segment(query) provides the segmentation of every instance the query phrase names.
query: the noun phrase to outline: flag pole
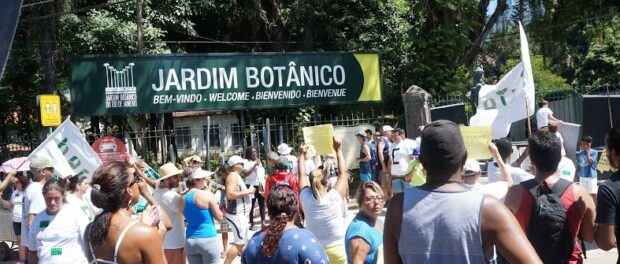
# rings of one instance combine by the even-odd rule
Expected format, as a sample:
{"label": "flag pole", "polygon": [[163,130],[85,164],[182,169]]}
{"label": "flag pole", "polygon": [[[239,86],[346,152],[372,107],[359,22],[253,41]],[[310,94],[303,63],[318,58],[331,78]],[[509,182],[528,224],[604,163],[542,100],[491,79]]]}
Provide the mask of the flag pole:
{"label": "flag pole", "polygon": [[525,103],[526,105],[526,115],[528,130],[528,139],[530,135],[531,136],[532,131],[531,126],[531,122],[529,110],[528,99],[526,94],[525,100],[526,99]]}
{"label": "flag pole", "polygon": [[606,89],[607,94],[608,110],[609,114],[610,128],[613,128],[613,118],[611,109],[610,98],[609,88],[609,84],[607,84]]}

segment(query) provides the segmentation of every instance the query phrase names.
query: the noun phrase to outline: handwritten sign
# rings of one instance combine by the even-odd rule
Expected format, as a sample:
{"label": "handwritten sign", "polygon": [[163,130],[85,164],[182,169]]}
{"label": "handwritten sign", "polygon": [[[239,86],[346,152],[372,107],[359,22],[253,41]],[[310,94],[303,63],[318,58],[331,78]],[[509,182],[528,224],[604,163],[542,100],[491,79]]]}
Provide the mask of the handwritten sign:
{"label": "handwritten sign", "polygon": [[479,159],[490,159],[491,155],[488,150],[487,144],[491,141],[491,126],[460,126],[460,130],[468,153],[468,158]]}
{"label": "handwritten sign", "polygon": [[598,162],[597,169],[598,171],[603,172],[609,171],[613,171],[607,156],[606,149],[604,149]]}
{"label": "handwritten sign", "polygon": [[320,155],[331,154],[335,153],[333,147],[334,127],[330,124],[325,125],[321,125],[302,128],[305,143],[313,147],[316,151],[316,155]]}

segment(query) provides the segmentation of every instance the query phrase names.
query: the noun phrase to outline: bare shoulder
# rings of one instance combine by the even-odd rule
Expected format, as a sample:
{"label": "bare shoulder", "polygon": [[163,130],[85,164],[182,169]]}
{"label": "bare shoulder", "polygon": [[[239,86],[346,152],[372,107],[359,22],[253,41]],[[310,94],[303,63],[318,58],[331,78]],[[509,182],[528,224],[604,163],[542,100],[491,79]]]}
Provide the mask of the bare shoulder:
{"label": "bare shoulder", "polygon": [[132,226],[128,232],[126,238],[139,243],[145,242],[146,244],[142,246],[146,246],[154,241],[153,239],[161,240],[156,228],[147,225],[143,223],[139,222]]}
{"label": "bare shoulder", "polygon": [[387,210],[386,214],[385,227],[391,229],[397,228],[400,229],[400,224],[402,221],[402,217],[404,197],[404,193],[399,193],[394,196],[390,201]]}
{"label": "bare shoulder", "polygon": [[506,207],[507,207],[514,212],[516,212],[520,204],[521,196],[521,191],[523,187],[519,184],[515,184],[509,188],[505,198],[505,202],[504,203]]}

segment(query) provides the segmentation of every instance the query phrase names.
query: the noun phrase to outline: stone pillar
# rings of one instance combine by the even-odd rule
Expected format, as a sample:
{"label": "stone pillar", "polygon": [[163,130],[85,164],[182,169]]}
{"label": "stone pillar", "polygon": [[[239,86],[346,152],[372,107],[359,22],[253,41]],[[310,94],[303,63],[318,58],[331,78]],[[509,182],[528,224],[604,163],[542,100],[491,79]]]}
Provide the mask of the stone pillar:
{"label": "stone pillar", "polygon": [[403,101],[405,113],[405,118],[407,138],[415,139],[420,134],[417,127],[423,126],[431,122],[430,107],[430,101],[429,103],[430,94],[418,86],[412,85],[403,95]]}

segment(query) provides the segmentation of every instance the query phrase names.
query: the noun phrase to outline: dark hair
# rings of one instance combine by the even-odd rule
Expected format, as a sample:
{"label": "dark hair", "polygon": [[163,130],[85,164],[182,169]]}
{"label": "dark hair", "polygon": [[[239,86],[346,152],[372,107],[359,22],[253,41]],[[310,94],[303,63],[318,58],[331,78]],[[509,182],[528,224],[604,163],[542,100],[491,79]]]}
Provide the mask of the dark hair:
{"label": "dark hair", "polygon": [[365,132],[367,135],[373,135],[374,134],[372,130],[370,129],[366,129]]}
{"label": "dark hair", "polygon": [[279,157],[274,166],[275,169],[278,170],[288,170],[288,165],[289,161],[286,157],[282,156],[280,157]]}
{"label": "dark hair", "polygon": [[401,128],[394,128],[392,132],[393,133],[400,135],[405,135],[405,131]]}
{"label": "dark hair", "polygon": [[274,219],[270,225],[265,230],[266,235],[265,236],[262,248],[262,252],[264,256],[269,257],[273,256],[278,247],[280,239],[288,221],[291,221],[294,217],[298,209],[298,203],[295,191],[289,185],[279,185],[269,192],[269,196],[267,198],[267,207],[271,219]]}
{"label": "dark hair", "polygon": [[223,165],[220,165],[217,172],[223,185],[225,185],[227,175],[231,172],[231,169],[225,164],[221,164]]}
{"label": "dark hair", "polygon": [[513,152],[512,145],[511,141],[507,138],[500,138],[495,141],[495,145],[497,146],[499,153],[501,157],[504,161],[508,159]]}
{"label": "dark hair", "polygon": [[199,168],[197,167],[189,166],[185,168],[182,173],[184,179],[186,179],[186,187],[189,189],[193,188],[196,185],[194,179],[190,179],[189,176],[190,175]]}
{"label": "dark hair", "polygon": [[85,177],[87,176],[82,176],[76,175],[74,176],[69,176],[66,178],[65,178],[68,191],[73,192],[76,190],[78,185],[82,183],[89,178]]}
{"label": "dark hair", "polygon": [[61,193],[63,197],[63,203],[66,202],[65,195],[65,186],[62,180],[60,180],[50,179],[50,180],[46,182],[42,189],[42,194],[44,195],[51,190],[53,190],[57,191]]}
{"label": "dark hair", "polygon": [[593,139],[591,136],[587,135],[585,136],[583,136],[581,140],[582,141],[589,142],[587,143],[592,143]]}
{"label": "dark hair", "polygon": [[128,165],[120,161],[113,161],[109,162],[105,162],[96,169],[93,175],[92,181],[91,200],[94,205],[104,210],[103,212],[96,216],[90,229],[89,240],[95,247],[103,243],[108,232],[109,227],[112,214],[118,211],[122,205],[127,204],[123,197],[125,189],[129,187],[128,174]]}
{"label": "dark hair", "polygon": [[561,158],[561,144],[559,138],[554,135],[553,133],[536,131],[532,134],[528,140],[530,160],[535,165],[537,170],[543,173],[552,173],[556,171]]}
{"label": "dark hair", "polygon": [[251,160],[252,150],[254,150],[258,151],[258,149],[254,146],[250,146],[246,148],[245,153],[245,157],[243,158],[250,160]]}
{"label": "dark hair", "polygon": [[549,131],[553,133],[556,133],[558,128],[556,124],[550,123],[549,122],[548,127]]}
{"label": "dark hair", "polygon": [[27,176],[22,174],[18,174],[20,175],[16,175],[15,178],[17,181],[21,183],[22,187],[22,191],[24,191],[30,182]]}
{"label": "dark hair", "polygon": [[[608,131],[605,138],[605,144],[608,152],[607,154],[610,158],[612,154],[611,151],[614,150],[616,155],[620,155],[620,128],[616,127],[609,130]],[[611,165],[616,167],[617,169],[620,165],[620,164],[614,164],[614,161],[610,159],[609,161]]]}
{"label": "dark hair", "polygon": [[541,100],[538,105],[542,108],[544,105],[548,105],[548,101],[544,100]]}

